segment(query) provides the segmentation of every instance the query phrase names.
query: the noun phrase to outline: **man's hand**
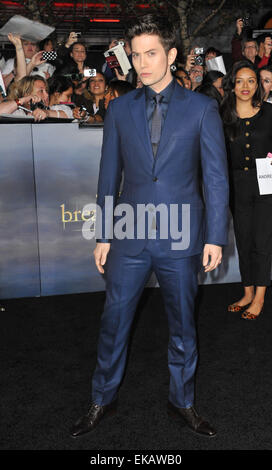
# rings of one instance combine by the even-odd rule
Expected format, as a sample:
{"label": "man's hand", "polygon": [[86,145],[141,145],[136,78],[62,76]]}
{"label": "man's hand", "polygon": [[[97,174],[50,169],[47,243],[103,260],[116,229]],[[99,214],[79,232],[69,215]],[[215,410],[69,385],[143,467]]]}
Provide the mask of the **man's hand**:
{"label": "man's hand", "polygon": [[68,39],[65,44],[66,49],[67,48],[70,48],[74,43],[78,41],[78,37],[76,33],[77,32],[71,32],[69,35]]}
{"label": "man's hand", "polygon": [[193,49],[189,52],[191,53],[187,56],[185,68],[187,72],[188,70],[188,73],[193,66],[194,66],[195,62],[196,53],[195,55],[194,53],[194,49]]}
{"label": "man's hand", "polygon": [[203,265],[205,268],[205,272],[208,272],[213,270],[221,263],[222,257],[222,247],[215,245],[210,244],[206,244],[204,247],[203,254]]}
{"label": "man's hand", "polygon": [[266,37],[264,43],[264,53],[265,57],[269,57],[271,53],[272,47],[272,39],[270,37]]}
{"label": "man's hand", "polygon": [[238,20],[237,18],[236,25],[237,34],[240,36],[242,32],[244,24],[243,25],[243,21],[240,17]]}
{"label": "man's hand", "polygon": [[16,34],[9,33],[8,36],[9,41],[16,47],[14,48],[22,48],[22,42],[20,36]]}
{"label": "man's hand", "polygon": [[103,266],[105,265],[107,258],[108,253],[110,249],[111,244],[109,243],[98,243],[97,242],[96,247],[93,253],[94,255],[95,261],[98,271],[102,274],[104,274],[104,271]]}
{"label": "man's hand", "polygon": [[39,51],[33,56],[30,62],[30,63],[33,68],[38,66],[46,62],[46,60],[42,58],[42,56],[44,51]]}

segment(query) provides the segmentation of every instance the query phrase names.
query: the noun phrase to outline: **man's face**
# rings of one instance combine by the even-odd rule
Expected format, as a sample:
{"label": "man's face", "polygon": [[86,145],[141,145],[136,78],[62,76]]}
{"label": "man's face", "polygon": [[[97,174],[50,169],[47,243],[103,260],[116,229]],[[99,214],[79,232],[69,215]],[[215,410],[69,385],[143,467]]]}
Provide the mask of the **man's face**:
{"label": "man's face", "polygon": [[170,49],[167,55],[158,35],[154,35],[142,34],[142,35],[134,37],[131,42],[133,65],[142,83],[153,88],[158,93],[164,89],[169,84],[172,79],[172,76],[170,68],[176,57],[177,52],[176,48]]}
{"label": "man's face", "polygon": [[41,80],[36,80],[34,83],[33,89],[32,91],[32,95],[35,95],[39,97],[43,102],[46,106],[48,106],[49,100],[47,89],[45,83]]}
{"label": "man's face", "polygon": [[25,56],[28,59],[30,59],[37,53],[38,49],[37,44],[34,43],[30,41],[24,40],[23,39],[22,44]]}
{"label": "man's face", "polygon": [[196,83],[199,84],[202,82],[203,78],[203,70],[204,72],[203,66],[199,65],[194,65],[190,71],[190,76],[192,83]]}
{"label": "man's face", "polygon": [[70,54],[72,58],[73,58],[75,62],[84,62],[86,58],[86,51],[84,45],[80,44],[76,44],[73,48],[71,54]]}
{"label": "man's face", "polygon": [[254,61],[257,54],[257,49],[256,45],[254,41],[247,41],[245,44],[243,55],[249,60]]}

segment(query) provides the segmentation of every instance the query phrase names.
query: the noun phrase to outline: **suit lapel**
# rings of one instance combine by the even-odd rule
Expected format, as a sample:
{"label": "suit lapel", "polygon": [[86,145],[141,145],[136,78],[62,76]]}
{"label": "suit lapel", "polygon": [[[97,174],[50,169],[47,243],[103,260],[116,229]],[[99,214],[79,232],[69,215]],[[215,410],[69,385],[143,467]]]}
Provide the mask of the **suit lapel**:
{"label": "suit lapel", "polygon": [[183,88],[176,82],[171,99],[169,104],[167,113],[162,132],[157,154],[156,160],[162,157],[163,153],[167,154],[167,151],[165,149],[171,136],[175,130],[175,126],[178,129],[180,126],[181,115],[182,111],[185,111],[185,107],[184,105],[187,98]]}
{"label": "suit lapel", "polygon": [[[185,103],[188,98],[181,86],[176,82],[166,116],[157,153],[155,160],[159,160],[167,156],[167,150],[165,150],[169,140],[175,129],[175,125],[179,129],[180,123],[179,117],[181,114],[182,106],[185,110]],[[152,162],[154,162],[154,159],[149,130],[146,113],[145,92],[142,87],[129,103],[129,105],[135,128],[136,129],[140,140]]]}
{"label": "suit lapel", "polygon": [[134,126],[138,133],[139,138],[143,145],[146,151],[149,156],[153,161],[153,154],[150,136],[147,120],[146,112],[145,93],[144,88],[140,88],[135,96],[129,103],[131,113],[133,120]]}

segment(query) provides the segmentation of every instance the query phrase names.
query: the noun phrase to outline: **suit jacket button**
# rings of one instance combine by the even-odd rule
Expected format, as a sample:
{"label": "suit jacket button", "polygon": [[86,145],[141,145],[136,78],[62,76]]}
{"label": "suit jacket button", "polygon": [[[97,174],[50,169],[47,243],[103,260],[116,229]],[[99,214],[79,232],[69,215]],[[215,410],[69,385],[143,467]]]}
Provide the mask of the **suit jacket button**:
{"label": "suit jacket button", "polygon": [[153,180],[155,182],[159,179],[156,177],[154,177]]}

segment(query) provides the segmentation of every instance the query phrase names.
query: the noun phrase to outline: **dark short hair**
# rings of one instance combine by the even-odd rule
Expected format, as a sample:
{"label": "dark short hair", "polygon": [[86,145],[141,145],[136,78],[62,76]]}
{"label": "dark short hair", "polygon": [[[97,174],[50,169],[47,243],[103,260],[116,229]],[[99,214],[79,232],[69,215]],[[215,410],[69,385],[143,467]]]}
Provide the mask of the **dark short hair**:
{"label": "dark short hair", "polygon": [[125,33],[125,36],[128,42],[131,44],[132,39],[143,34],[154,35],[158,36],[164,48],[166,53],[168,53],[170,49],[176,47],[176,32],[174,26],[169,22],[167,18],[151,14],[147,14],[137,18],[131,25],[129,25]]}
{"label": "dark short hair", "polygon": [[109,85],[109,87],[112,91],[116,91],[119,97],[129,92],[134,90],[135,88],[131,83],[123,80],[112,80]]}
{"label": "dark short hair", "polygon": [[210,47],[206,50],[204,55],[206,56],[207,54],[214,53],[217,55],[215,56],[220,56],[221,54],[221,52],[217,49],[212,46]]}
{"label": "dark short hair", "polygon": [[87,54],[87,48],[86,44],[82,41],[77,41],[71,45],[69,49],[70,53],[73,52],[74,47],[78,45],[82,45],[85,49],[85,50]]}

